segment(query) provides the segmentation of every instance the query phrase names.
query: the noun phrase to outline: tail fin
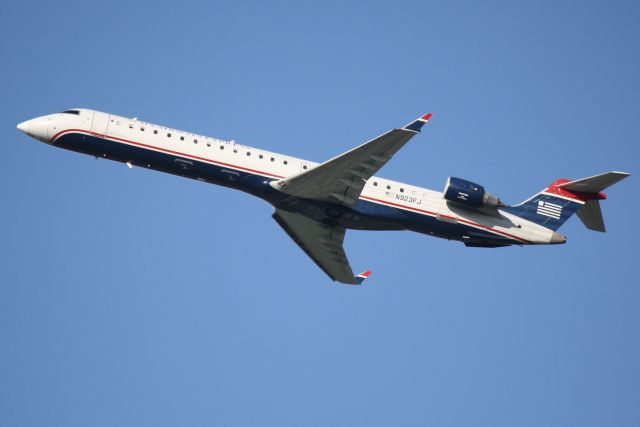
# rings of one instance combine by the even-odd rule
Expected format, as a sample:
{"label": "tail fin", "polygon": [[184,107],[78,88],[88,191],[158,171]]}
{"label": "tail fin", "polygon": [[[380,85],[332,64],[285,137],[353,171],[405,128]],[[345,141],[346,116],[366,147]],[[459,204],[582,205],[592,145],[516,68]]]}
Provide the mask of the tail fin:
{"label": "tail fin", "polygon": [[605,231],[604,222],[598,200],[606,199],[606,195],[601,191],[627,177],[629,173],[619,172],[608,172],[602,174],[577,180],[558,179],[539,193],[519,205],[505,208],[503,210],[555,231],[561,226],[576,212],[587,228],[598,231]]}

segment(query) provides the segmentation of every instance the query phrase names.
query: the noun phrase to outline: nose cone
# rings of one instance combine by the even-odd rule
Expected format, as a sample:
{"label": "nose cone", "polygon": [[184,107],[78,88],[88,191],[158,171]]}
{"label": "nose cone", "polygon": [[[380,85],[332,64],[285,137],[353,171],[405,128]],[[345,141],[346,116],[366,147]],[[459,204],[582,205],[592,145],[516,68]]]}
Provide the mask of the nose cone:
{"label": "nose cone", "polygon": [[563,244],[565,243],[567,239],[566,238],[563,234],[557,232],[553,232],[550,241],[551,244]]}
{"label": "nose cone", "polygon": [[33,138],[42,142],[48,143],[49,141],[48,131],[52,123],[50,116],[44,116],[25,121],[17,125],[17,129],[21,131],[27,135]]}
{"label": "nose cone", "polygon": [[25,121],[25,122],[20,123],[17,125],[17,129],[26,134],[28,134],[29,125],[29,121]]}

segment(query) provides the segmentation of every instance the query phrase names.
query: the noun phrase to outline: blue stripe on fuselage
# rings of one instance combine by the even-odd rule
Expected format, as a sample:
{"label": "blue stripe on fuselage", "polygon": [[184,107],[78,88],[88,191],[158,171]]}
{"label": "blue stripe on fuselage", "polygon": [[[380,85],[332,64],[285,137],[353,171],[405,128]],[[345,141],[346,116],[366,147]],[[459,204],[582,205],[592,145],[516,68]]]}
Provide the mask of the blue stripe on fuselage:
{"label": "blue stripe on fuselage", "polygon": [[[131,162],[135,165],[193,179],[197,179],[243,191],[263,199],[277,207],[285,200],[292,197],[273,189],[268,183],[276,178],[263,176],[226,165],[219,165],[196,160],[191,157],[167,153],[82,133],[67,133],[56,139],[52,145],[65,149],[121,162]],[[462,236],[469,236],[472,240],[496,242],[510,244],[523,244],[521,242],[461,223],[455,224],[441,221],[430,215],[373,202],[360,198],[352,210],[339,205],[331,206],[338,210],[347,211],[367,220],[380,223],[362,226],[362,224],[343,224],[346,228],[365,229],[405,229],[448,239],[463,240]],[[304,201],[312,204],[316,202]]]}

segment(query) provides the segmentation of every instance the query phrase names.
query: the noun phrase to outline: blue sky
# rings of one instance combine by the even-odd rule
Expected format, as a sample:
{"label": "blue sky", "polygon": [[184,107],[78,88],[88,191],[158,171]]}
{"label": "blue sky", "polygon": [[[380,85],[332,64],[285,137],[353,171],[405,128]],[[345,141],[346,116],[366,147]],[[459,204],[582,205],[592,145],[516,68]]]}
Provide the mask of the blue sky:
{"label": "blue sky", "polygon": [[[2,240],[0,244],[0,424],[8,426],[202,426],[206,425],[469,426],[637,426],[640,422],[640,321],[637,271],[638,151],[640,7],[637,2],[179,2],[35,2],[4,3],[1,15],[3,166],[0,170]],[[261,201],[230,190],[55,149],[30,139],[14,128],[19,121],[72,107],[93,108],[322,162],[430,110],[435,118],[380,173],[384,177],[440,190],[448,176],[459,176],[478,182],[510,204],[521,201],[557,178],[578,178],[610,170],[630,171],[632,177],[610,189],[603,207],[608,233],[591,233],[574,217],[560,230],[569,237],[566,246],[482,250],[406,232],[348,232],[346,245],[354,270],[371,268],[375,274],[360,288],[332,284],[270,218],[271,208]]]}

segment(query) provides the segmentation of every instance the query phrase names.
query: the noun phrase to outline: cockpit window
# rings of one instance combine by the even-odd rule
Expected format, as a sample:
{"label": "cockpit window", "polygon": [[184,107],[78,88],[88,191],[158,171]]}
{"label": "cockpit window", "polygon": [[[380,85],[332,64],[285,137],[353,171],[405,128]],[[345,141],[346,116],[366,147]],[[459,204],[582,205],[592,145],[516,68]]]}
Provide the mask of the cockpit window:
{"label": "cockpit window", "polygon": [[80,113],[80,111],[78,110],[66,110],[62,112],[62,114],[66,114],[79,115]]}

